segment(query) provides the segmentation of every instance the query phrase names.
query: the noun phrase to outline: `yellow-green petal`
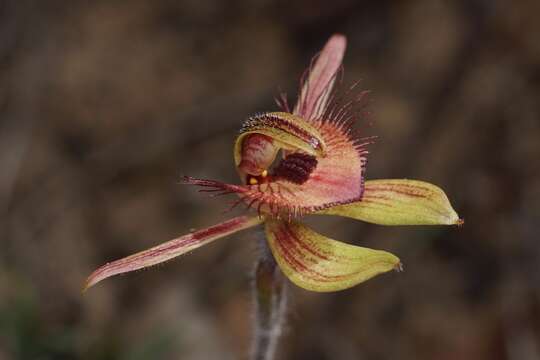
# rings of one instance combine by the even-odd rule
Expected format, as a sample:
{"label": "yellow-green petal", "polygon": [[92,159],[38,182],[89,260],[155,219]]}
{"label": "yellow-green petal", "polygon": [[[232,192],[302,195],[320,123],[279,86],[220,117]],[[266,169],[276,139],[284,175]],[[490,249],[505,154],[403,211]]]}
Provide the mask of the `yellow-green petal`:
{"label": "yellow-green petal", "polygon": [[322,292],[328,292],[346,289],[365,281],[379,274],[395,269],[401,269],[399,258],[390,253],[383,251],[360,247],[340,242],[323,236],[298,222],[290,222],[271,220],[266,221],[266,234],[273,255],[284,274],[295,284],[307,290]]}
{"label": "yellow-green petal", "polygon": [[390,179],[388,180],[376,180],[366,181],[362,200],[348,204],[332,207],[319,212],[318,214],[338,215],[381,225],[461,225],[463,222],[452,207],[444,191],[435,185],[421,181],[402,179]]}

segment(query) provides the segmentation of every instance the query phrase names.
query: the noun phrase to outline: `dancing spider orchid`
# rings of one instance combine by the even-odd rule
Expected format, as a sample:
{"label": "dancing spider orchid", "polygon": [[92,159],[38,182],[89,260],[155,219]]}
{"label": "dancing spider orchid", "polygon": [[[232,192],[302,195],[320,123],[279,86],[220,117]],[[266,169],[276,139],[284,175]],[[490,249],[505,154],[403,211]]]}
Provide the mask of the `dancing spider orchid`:
{"label": "dancing spider orchid", "polygon": [[328,238],[312,230],[297,220],[304,214],[338,215],[382,225],[458,225],[462,223],[441,189],[429,183],[411,180],[378,180],[364,181],[367,143],[355,138],[350,128],[350,120],[355,118],[354,105],[360,101],[361,95],[344,104],[335,100],[333,88],[345,52],[346,40],[343,35],[333,35],[314,62],[302,83],[297,104],[291,112],[284,96],[277,101],[283,111],[258,114],[248,119],[244,124],[234,146],[234,161],[243,184],[237,185],[188,177],[183,177],[183,182],[204,187],[203,191],[219,191],[238,194],[239,201],[256,210],[258,214],[237,217],[205,229],[196,231],[128,257],[105,264],[89,276],[86,289],[109,277],[147,267],[166,261],[233,233],[264,223],[267,240],[272,253],[283,273],[296,285],[312,291],[335,291],[348,288],[389,270],[402,268],[399,259],[391,253],[346,244]]}

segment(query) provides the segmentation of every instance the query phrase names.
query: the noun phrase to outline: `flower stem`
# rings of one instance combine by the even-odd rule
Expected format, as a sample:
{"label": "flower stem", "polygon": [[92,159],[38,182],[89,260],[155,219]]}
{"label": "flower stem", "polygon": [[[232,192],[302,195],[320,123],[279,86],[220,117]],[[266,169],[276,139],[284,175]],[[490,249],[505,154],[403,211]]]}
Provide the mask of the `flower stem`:
{"label": "flower stem", "polygon": [[251,360],[273,360],[285,320],[286,306],[287,304],[286,283],[285,279],[268,248],[265,239],[261,239],[261,251],[255,267],[254,282],[253,288],[255,305],[255,329],[253,341]]}

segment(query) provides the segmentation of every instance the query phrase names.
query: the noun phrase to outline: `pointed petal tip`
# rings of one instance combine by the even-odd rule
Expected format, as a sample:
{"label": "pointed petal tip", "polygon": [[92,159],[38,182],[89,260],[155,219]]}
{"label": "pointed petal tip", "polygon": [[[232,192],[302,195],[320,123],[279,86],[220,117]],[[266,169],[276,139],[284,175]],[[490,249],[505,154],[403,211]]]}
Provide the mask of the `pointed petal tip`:
{"label": "pointed petal tip", "polygon": [[341,205],[321,211],[320,213],[350,217],[359,220],[382,225],[459,225],[463,223],[449,201],[443,190],[437,186],[426,182],[406,179],[387,179],[365,181],[365,188],[362,200],[349,204]]}
{"label": "pointed petal tip", "polygon": [[297,221],[290,222],[270,220],[266,222],[266,234],[273,255],[284,274],[295,284],[304,289],[317,292],[332,292],[346,289],[368,280],[378,275],[389,271],[402,269],[400,259],[389,252],[360,247],[331,239],[319,234]]}
{"label": "pointed petal tip", "polygon": [[82,287],[81,292],[83,294],[85,294],[87,291],[92,285],[92,283],[91,285],[88,278],[85,282],[84,286]]}
{"label": "pointed petal tip", "polygon": [[196,178],[194,178],[190,176],[185,175],[181,175],[179,180],[179,184],[185,185],[188,184],[188,185],[193,183],[191,182]]}
{"label": "pointed petal tip", "polygon": [[85,282],[81,292],[84,294],[91,288],[103,280],[108,278],[117,274],[117,272],[110,271],[107,270],[110,266],[111,263],[107,263],[94,271],[88,276]]}
{"label": "pointed petal tip", "polygon": [[444,220],[441,221],[440,225],[458,226],[459,227],[463,226],[465,222],[464,219],[460,218],[456,211],[453,208],[449,201],[448,200],[447,211],[448,213]]}
{"label": "pointed petal tip", "polygon": [[207,228],[192,232],[180,237],[124,258],[110,262],[96,269],[87,279],[82,291],[84,292],[101,281],[113,276],[146,268],[168,261],[172,259],[218,239],[257,225],[263,222],[263,219],[256,217],[244,216],[240,216],[215,225]]}
{"label": "pointed petal tip", "polygon": [[308,77],[302,82],[302,86],[297,103],[293,111],[294,114],[299,115],[308,120],[313,120],[318,118],[323,115],[328,107],[337,73],[341,65],[346,48],[346,37],[341,34],[334,34],[328,40],[310,68]]}
{"label": "pointed petal tip", "polygon": [[339,46],[339,48],[346,48],[347,43],[347,39],[345,35],[340,33],[336,33],[331,36],[328,41],[327,44],[331,44],[334,46]]}
{"label": "pointed petal tip", "polygon": [[88,282],[86,281],[84,286],[81,289],[81,294],[84,295],[85,295],[87,291],[91,285],[88,285]]}

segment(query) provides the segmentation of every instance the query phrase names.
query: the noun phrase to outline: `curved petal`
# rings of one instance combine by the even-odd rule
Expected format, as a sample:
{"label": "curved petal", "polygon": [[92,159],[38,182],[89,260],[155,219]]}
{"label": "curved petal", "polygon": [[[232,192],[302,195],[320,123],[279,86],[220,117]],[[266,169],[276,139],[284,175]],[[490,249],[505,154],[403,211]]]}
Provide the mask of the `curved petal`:
{"label": "curved petal", "polygon": [[340,204],[345,204],[361,199],[363,190],[363,177],[367,151],[364,144],[358,144],[349,136],[348,129],[343,125],[328,121],[313,123],[325,141],[327,151],[325,157],[310,158],[306,155],[290,154],[278,165],[273,173],[263,177],[257,177],[253,184],[239,185],[227,184],[211,180],[205,180],[185,177],[182,182],[225,191],[225,193],[237,193],[247,206],[255,208],[260,212],[277,217],[288,217],[297,216],[323,209]]}
{"label": "curved petal", "polygon": [[333,35],[328,41],[317,58],[310,70],[307,78],[302,85],[297,104],[292,112],[308,120],[314,120],[318,119],[325,113],[334,84],[337,72],[341,66],[342,61],[346,47],[346,38],[342,35]]}
{"label": "curved petal", "polygon": [[209,243],[215,240],[234,233],[254,226],[260,224],[263,220],[257,217],[240,216],[208,228],[196,231],[127,257],[108,263],[94,271],[87,279],[84,289],[85,290],[103,280],[114,275],[125,273],[155,265],[164,262]]}
{"label": "curved petal", "polygon": [[292,282],[304,289],[321,292],[337,291],[352,287],[377,275],[395,269],[400,271],[401,267],[399,259],[391,253],[351,245],[333,240],[325,237],[297,222],[289,222],[270,220],[266,222],[266,234],[272,252],[281,269]]}
{"label": "curved petal", "polygon": [[332,207],[317,213],[318,214],[339,215],[381,225],[460,225],[464,222],[459,218],[442,189],[429,183],[420,181],[391,179],[392,180],[376,180],[366,181],[364,193],[362,200],[354,203]]}
{"label": "curved petal", "polygon": [[248,119],[243,125],[234,147],[235,164],[242,175],[248,174],[257,176],[270,167],[280,149],[292,151],[301,151],[312,156],[319,157],[325,156],[325,150],[326,146],[320,133],[315,127],[296,115],[282,112],[270,112],[256,115]]}

